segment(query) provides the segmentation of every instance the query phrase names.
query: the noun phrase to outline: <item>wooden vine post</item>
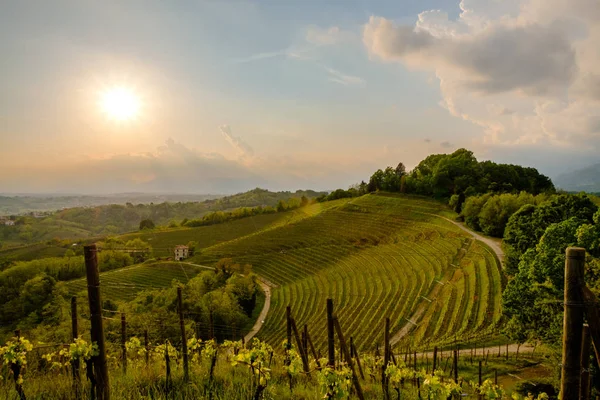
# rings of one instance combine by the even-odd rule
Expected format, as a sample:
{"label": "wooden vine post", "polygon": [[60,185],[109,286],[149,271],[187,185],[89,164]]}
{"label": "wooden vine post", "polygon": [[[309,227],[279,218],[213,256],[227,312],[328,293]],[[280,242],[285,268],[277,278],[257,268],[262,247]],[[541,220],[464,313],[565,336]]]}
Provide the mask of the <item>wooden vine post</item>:
{"label": "wooden vine post", "polygon": [[360,400],[364,400],[364,396],[362,390],[358,377],[355,371],[353,362],[348,348],[346,344],[342,330],[337,317],[332,316],[332,320],[334,327],[339,339],[342,351],[350,369],[352,374],[352,380],[357,396]]}
{"label": "wooden vine post", "polygon": [[[78,323],[77,304],[77,300],[76,296],[72,296],[71,301],[71,311],[72,333],[72,341],[75,342],[78,337]],[[80,397],[80,363],[79,359],[73,359],[72,362],[72,368],[74,388],[75,393],[78,400]]]}
{"label": "wooden vine post", "polygon": [[150,353],[148,334],[148,330],[145,330],[144,333],[144,339],[145,357],[145,363],[147,367],[149,363],[149,351]]}
{"label": "wooden vine post", "polygon": [[181,334],[182,342],[183,370],[184,368],[184,382],[189,382],[189,368],[188,359],[187,342],[185,329],[185,325],[183,316],[182,293],[182,287],[180,286],[177,288],[178,306],[179,322]]}
{"label": "wooden vine post", "polygon": [[334,369],[335,365],[335,342],[334,333],[333,310],[333,301],[330,297],[327,300],[327,321],[328,343],[328,366]]}
{"label": "wooden vine post", "polygon": [[384,337],[384,362],[382,368],[381,377],[382,387],[385,400],[389,399],[389,391],[388,380],[386,375],[386,371],[389,361],[390,356],[389,339],[389,326],[390,322],[389,318],[385,318]]}
{"label": "wooden vine post", "polygon": [[302,341],[298,332],[296,324],[294,319],[290,315],[290,322],[296,341],[298,348],[298,353],[300,354],[303,365],[304,372],[309,376],[310,371],[307,352],[303,345]]}
{"label": "wooden vine post", "polygon": [[121,313],[121,337],[122,359],[122,364],[123,374],[127,374],[127,351],[126,347],[127,335],[127,328],[126,317],[125,313]]}
{"label": "wooden vine post", "polygon": [[583,289],[584,283],[585,248],[568,247],[566,251],[565,274],[564,298],[563,338],[562,357],[561,380],[560,392],[563,400],[579,400],[581,369],[581,355],[584,314]]}
{"label": "wooden vine post", "polygon": [[100,282],[97,255],[97,246],[94,244],[84,246],[84,255],[86,270],[86,274],[88,289],[88,297],[90,313],[91,329],[91,342],[97,344],[98,351],[98,355],[94,356],[93,360],[97,400],[110,400],[110,390],[108,370],[102,314],[102,305],[100,291]]}
{"label": "wooden vine post", "polygon": [[591,348],[589,327],[586,323],[583,328],[582,338],[581,357],[581,383],[580,390],[579,399],[584,400],[589,400],[590,396],[590,374],[589,370],[590,366],[590,354]]}

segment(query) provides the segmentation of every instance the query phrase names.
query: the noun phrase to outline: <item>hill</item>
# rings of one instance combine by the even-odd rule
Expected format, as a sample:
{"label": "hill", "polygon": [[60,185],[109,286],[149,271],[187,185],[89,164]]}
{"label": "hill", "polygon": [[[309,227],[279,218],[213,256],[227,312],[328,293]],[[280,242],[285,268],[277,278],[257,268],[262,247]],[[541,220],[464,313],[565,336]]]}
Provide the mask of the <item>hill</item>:
{"label": "hill", "polygon": [[[114,301],[131,300],[141,291],[149,289],[153,289],[169,287],[174,280],[184,283],[186,283],[203,269],[200,267],[184,263],[174,262],[156,262],[136,265],[112,271],[101,273],[102,291],[103,299]],[[86,279],[83,278],[67,282],[64,284],[70,294],[76,294],[84,290],[83,298],[85,298],[85,292],[87,285]]]}
{"label": "hill", "polygon": [[48,212],[67,208],[82,207],[90,207],[113,204],[124,204],[128,203],[137,204],[144,204],[170,202],[198,202],[223,197],[222,195],[202,194],[160,194],[138,193],[120,193],[109,195],[70,195],[26,194],[4,195],[0,194],[0,215],[20,215],[32,212]]}
{"label": "hill", "polygon": [[112,204],[93,207],[75,207],[41,215],[26,215],[12,218],[15,222],[15,226],[7,226],[0,223],[0,248],[39,242],[84,239],[96,236],[120,234],[138,230],[141,220],[150,219],[157,225],[163,225],[178,226],[183,220],[199,218],[211,212],[229,210],[241,207],[276,207],[279,201],[287,201],[292,198],[297,199],[304,197],[311,199],[319,196],[324,193],[309,190],[292,192],[272,192],[258,188],[250,191],[216,199],[211,199],[200,202],[181,202],[173,203],[169,202],[144,204]]}
{"label": "hill", "polygon": [[584,191],[590,193],[600,193],[600,163],[584,168],[557,176],[554,180],[557,187],[569,191],[579,192]]}
{"label": "hill", "polygon": [[270,312],[257,336],[276,346],[284,339],[285,306],[290,305],[299,326],[308,324],[317,347],[323,348],[326,339],[323,320],[326,298],[333,298],[345,331],[351,332],[358,348],[373,348],[378,341],[385,317],[390,317],[396,342],[415,346],[471,339],[475,336],[494,335],[500,318],[500,298],[503,279],[496,256],[486,245],[471,239],[470,235],[443,217],[457,216],[440,202],[416,196],[384,194],[373,194],[355,198],[318,203],[288,212],[251,217],[218,225],[153,233],[138,233],[122,237],[127,240],[137,236],[151,242],[157,255],[168,255],[172,246],[194,240],[199,243],[196,254],[190,261],[204,265],[213,265],[222,258],[233,258],[235,262],[252,264],[254,272],[273,284]]}

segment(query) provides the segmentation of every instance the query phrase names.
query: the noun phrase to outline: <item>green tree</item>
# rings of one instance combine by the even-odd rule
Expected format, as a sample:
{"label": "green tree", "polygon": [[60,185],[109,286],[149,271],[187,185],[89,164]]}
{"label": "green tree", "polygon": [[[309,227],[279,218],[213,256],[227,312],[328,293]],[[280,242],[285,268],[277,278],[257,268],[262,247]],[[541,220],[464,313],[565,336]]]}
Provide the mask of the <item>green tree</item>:
{"label": "green tree", "polygon": [[150,229],[154,229],[155,227],[155,226],[154,222],[150,219],[145,219],[141,221],[139,225],[139,230]]}

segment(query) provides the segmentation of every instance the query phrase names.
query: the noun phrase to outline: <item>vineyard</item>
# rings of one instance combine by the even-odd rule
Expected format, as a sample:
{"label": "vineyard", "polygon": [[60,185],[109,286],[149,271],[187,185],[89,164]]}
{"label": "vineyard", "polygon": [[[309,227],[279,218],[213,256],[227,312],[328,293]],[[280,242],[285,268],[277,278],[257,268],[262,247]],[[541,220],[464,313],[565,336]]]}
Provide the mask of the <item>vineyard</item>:
{"label": "vineyard", "polygon": [[[119,301],[128,301],[134,299],[136,294],[144,290],[151,289],[158,289],[170,287],[174,280],[182,283],[186,283],[201,271],[200,267],[184,263],[174,262],[162,262],[156,263],[141,264],[107,272],[101,273],[102,285],[102,295],[104,300]],[[85,278],[67,282],[65,285],[70,294],[74,295],[87,289],[87,283]]]}
{"label": "vineyard", "polygon": [[[382,326],[384,317],[390,317],[392,332],[405,333],[394,337],[394,342],[415,347],[464,340],[475,335],[493,335],[499,322],[502,276],[495,255],[484,245],[471,239],[469,234],[440,216],[453,216],[444,205],[430,200],[389,195],[368,195],[354,200],[341,200],[310,206],[250,234],[204,248],[194,259],[201,264],[210,265],[222,258],[231,257],[237,262],[251,264],[255,272],[276,286],[272,291],[271,310],[258,336],[273,346],[281,342],[285,334],[282,328],[286,306],[291,305],[300,325],[317,326],[324,316],[318,306],[331,297],[339,306],[338,313],[360,349],[373,349],[377,344],[378,338],[372,327]],[[325,342],[325,331],[314,330],[315,345],[322,349]]]}

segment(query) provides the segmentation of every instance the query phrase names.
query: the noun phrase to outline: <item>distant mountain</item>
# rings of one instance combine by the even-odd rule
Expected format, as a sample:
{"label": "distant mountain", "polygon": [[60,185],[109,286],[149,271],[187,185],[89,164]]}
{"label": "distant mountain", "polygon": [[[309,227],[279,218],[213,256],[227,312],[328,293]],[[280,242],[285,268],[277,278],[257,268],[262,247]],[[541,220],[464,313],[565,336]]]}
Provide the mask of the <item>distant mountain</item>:
{"label": "distant mountain", "polygon": [[575,191],[596,192],[600,192],[600,163],[581,169],[560,175],[553,180],[557,188],[563,189],[569,191]]}

